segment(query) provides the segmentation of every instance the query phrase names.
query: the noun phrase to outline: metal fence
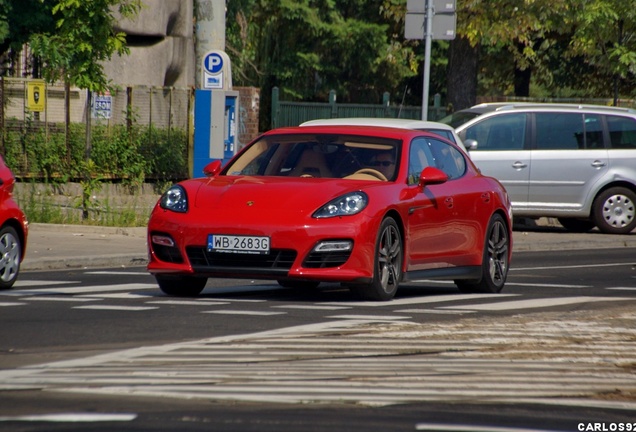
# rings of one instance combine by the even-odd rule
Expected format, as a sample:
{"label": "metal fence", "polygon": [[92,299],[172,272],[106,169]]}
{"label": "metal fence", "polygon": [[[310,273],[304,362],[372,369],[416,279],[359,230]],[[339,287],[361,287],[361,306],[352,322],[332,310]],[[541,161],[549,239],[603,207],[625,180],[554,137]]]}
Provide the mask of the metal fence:
{"label": "metal fence", "polygon": [[[376,118],[389,118],[422,119],[422,107],[395,105],[391,105],[389,92],[384,92],[382,104],[340,104],[336,102],[336,93],[332,90],[329,96],[329,103],[284,101],[280,100],[280,90],[275,86],[272,90],[272,128],[298,125],[306,121],[323,118],[371,117]],[[432,121],[438,120],[446,115],[446,108],[441,106],[439,94],[434,96],[434,105],[428,108],[428,119]]]}
{"label": "metal fence", "polygon": [[[66,141],[66,160],[77,159],[77,145],[70,145],[69,125],[82,129],[86,144],[78,149],[87,158],[91,156],[93,132],[103,135],[105,131],[113,131],[118,127],[135,127],[148,131],[143,148],[143,157],[150,160],[156,157],[159,151],[165,152],[167,131],[169,143],[180,156],[179,160],[187,160],[190,133],[192,128],[190,114],[193,103],[194,91],[189,88],[155,87],[137,86],[114,90],[103,94],[90,93],[86,90],[66,86],[62,83],[50,85],[41,80],[0,77],[0,152],[14,163],[11,167],[17,177],[42,177],[41,167],[33,162],[38,149],[33,147],[35,141],[41,146],[48,143],[50,152],[50,142]],[[24,157],[15,157],[16,152],[22,152]],[[21,149],[16,147],[18,141],[23,145]],[[164,131],[161,135],[152,131]],[[77,132],[73,139],[77,142]]]}

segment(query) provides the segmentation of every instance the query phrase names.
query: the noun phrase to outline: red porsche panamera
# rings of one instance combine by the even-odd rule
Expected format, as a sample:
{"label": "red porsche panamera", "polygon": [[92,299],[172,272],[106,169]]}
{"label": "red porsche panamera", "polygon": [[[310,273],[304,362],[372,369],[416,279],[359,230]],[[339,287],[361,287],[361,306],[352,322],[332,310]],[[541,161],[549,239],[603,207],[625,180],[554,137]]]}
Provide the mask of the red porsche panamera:
{"label": "red porsche panamera", "polygon": [[187,180],[174,185],[163,195],[153,210],[148,225],[149,262],[148,271],[154,275],[161,290],[169,295],[194,296],[202,292],[209,277],[268,279],[277,280],[281,286],[312,288],[323,282],[340,282],[364,299],[389,300],[394,297],[400,282],[425,278],[451,280],[464,292],[500,292],[505,283],[512,252],[511,209],[506,190],[494,179],[481,175],[464,152],[455,145],[434,134],[406,129],[356,126],[316,126],[278,129],[267,132],[249,144],[223,168],[218,160],[205,167],[205,177]]}

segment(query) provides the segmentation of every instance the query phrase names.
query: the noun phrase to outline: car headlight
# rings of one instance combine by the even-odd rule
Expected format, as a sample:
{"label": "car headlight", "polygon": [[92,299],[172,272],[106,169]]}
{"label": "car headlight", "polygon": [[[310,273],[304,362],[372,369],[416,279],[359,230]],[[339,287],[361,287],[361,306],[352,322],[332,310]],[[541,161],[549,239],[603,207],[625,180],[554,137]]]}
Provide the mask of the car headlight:
{"label": "car headlight", "polygon": [[182,213],[187,212],[188,208],[188,204],[187,195],[185,189],[181,186],[177,185],[173,185],[170,189],[163,194],[160,201],[160,207],[164,209]]}
{"label": "car headlight", "polygon": [[326,218],[342,216],[355,215],[364,209],[368,203],[368,196],[363,192],[358,191],[344,195],[331,201],[317,211],[313,215],[314,218]]}

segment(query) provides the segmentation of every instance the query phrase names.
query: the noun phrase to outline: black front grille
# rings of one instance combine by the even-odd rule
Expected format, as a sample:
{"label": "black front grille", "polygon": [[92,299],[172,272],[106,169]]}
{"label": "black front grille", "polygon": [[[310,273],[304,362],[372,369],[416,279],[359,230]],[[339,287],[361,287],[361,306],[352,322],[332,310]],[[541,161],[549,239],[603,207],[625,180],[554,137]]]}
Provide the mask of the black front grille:
{"label": "black front grille", "polygon": [[215,269],[234,269],[289,270],[293,264],[297,254],[295,250],[273,249],[267,254],[252,254],[230,253],[209,252],[206,247],[199,247],[191,246],[186,248],[186,252],[191,265],[200,269],[206,268]]}
{"label": "black front grille", "polygon": [[336,252],[314,252],[308,255],[303,264],[303,267],[310,268],[324,268],[337,267],[343,265],[347,261],[351,254],[351,251],[340,251]]}

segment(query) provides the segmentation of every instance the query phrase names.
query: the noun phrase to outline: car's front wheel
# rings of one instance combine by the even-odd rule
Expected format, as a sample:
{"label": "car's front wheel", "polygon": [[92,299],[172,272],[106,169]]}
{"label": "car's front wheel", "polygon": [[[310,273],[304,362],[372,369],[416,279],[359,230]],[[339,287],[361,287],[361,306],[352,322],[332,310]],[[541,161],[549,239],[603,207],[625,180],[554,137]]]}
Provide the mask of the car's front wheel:
{"label": "car's front wheel", "polygon": [[203,290],[207,282],[207,278],[191,276],[178,276],[154,275],[161,291],[168,295],[183,297],[194,297],[199,295]]}
{"label": "car's front wheel", "polygon": [[373,280],[370,284],[364,285],[353,285],[349,287],[355,294],[365,300],[386,301],[392,299],[395,295],[402,276],[402,269],[403,253],[402,240],[399,228],[397,224],[393,218],[387,217],[383,221],[380,227],[376,241],[374,261],[374,275]]}
{"label": "car's front wheel", "polygon": [[600,231],[611,234],[626,234],[631,232],[636,226],[636,195],[632,190],[622,187],[615,187],[607,190],[598,195],[593,204],[593,213],[596,224]]}
{"label": "car's front wheel", "polygon": [[487,230],[482,262],[482,278],[478,281],[470,281],[456,280],[455,283],[462,292],[471,293],[497,293],[502,290],[507,277],[509,266],[510,236],[505,221],[501,215],[495,214],[491,219]]}
{"label": "car's front wheel", "polygon": [[0,231],[0,289],[10,289],[17,279],[20,267],[22,254],[22,246],[17,232],[12,226],[5,226]]}

